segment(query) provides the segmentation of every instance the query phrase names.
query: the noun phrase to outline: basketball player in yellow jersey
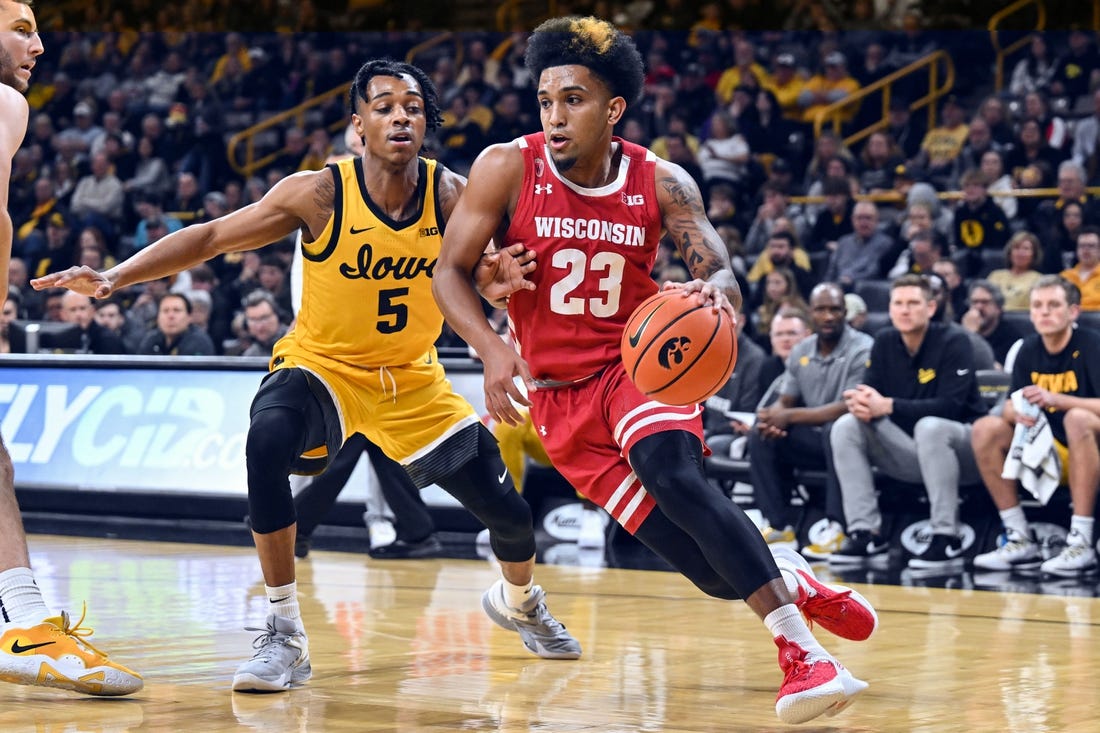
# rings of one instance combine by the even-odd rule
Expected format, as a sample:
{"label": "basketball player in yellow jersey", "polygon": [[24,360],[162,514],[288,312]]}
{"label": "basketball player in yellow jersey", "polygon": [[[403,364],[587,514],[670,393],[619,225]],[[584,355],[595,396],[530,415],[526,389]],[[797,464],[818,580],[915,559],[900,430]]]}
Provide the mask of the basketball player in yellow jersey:
{"label": "basketball player in yellow jersey", "polygon": [[[281,691],[306,681],[311,675],[308,644],[297,602],[293,551],[296,523],[288,477],[303,455],[334,454],[347,436],[360,431],[405,466],[419,487],[438,482],[488,527],[503,576],[483,596],[482,607],[496,624],[519,633],[525,646],[540,657],[574,659],[581,654],[579,643],[548,612],[542,590],[532,582],[535,548],[531,512],[507,473],[494,440],[465,400],[454,393],[432,349],[443,320],[429,289],[444,226],[466,182],[461,176],[417,156],[427,130],[436,128],[441,118],[436,90],[423,71],[404,63],[370,60],[357,73],[350,96],[353,125],[365,144],[362,158],[291,175],[274,186],[260,201],[219,219],[181,229],[101,274],[82,266],[34,280],[35,288],[64,287],[100,298],[129,285],[170,275],[226,252],[256,249],[301,229],[305,263],[302,306],[294,329],[276,345],[270,369],[253,402],[246,449],[250,520],[269,599],[269,613],[252,658],[240,666],[233,680],[234,691]],[[518,267],[500,265],[499,255],[475,273],[478,282],[499,283],[502,293],[514,290]]]}

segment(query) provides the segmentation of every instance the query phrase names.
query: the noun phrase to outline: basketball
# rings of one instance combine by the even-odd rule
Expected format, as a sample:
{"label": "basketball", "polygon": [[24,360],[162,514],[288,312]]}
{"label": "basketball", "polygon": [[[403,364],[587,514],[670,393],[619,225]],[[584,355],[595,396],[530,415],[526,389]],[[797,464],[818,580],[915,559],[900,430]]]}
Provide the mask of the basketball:
{"label": "basketball", "polygon": [[652,398],[665,404],[681,406],[699,403],[718,392],[731,376],[737,359],[736,331],[725,311],[715,311],[710,303],[699,305],[695,297],[684,297],[678,289],[657,293],[641,303],[628,320],[621,339],[622,360],[627,374],[640,391]]}

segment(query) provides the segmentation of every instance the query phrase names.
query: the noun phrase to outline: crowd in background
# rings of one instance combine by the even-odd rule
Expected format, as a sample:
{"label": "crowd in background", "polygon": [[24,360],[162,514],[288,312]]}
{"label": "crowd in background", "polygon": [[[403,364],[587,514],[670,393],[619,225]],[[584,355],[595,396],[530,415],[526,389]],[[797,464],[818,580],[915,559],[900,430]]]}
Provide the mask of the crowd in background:
{"label": "crowd in background", "polygon": [[[815,283],[826,277],[852,290],[908,272],[940,273],[956,320],[977,319],[967,300],[968,281],[988,275],[1015,309],[1037,273],[1075,269],[1088,307],[1100,307],[1091,259],[1079,262],[1076,235],[1100,216],[1084,186],[1097,181],[1100,96],[1091,95],[1100,71],[1094,34],[1078,31],[1039,33],[1011,69],[1009,86],[994,94],[986,35],[927,31],[919,13],[892,5],[893,18],[876,17],[876,3],[856,1],[838,21],[840,5],[812,1],[774,30],[743,32],[722,15],[744,3],[714,3],[676,13],[677,3],[639,18],[643,3],[608,8],[624,24],[639,21],[635,36],[648,66],[644,97],[630,107],[618,133],[683,166],[696,178],[744,285],[750,331],[768,351],[770,318],[782,305],[803,305]],[[36,293],[26,279],[77,263],[104,268],[183,226],[211,219],[256,201],[276,181],[293,171],[318,169],[329,155],[343,151],[344,95],[257,139],[259,157],[272,152],[272,161],[245,177],[229,162],[226,143],[233,133],[350,81],[362,58],[401,57],[430,35],[403,30],[386,33],[166,33],[121,30],[101,33],[48,33],[29,96],[33,115],[26,141],[13,162],[11,209],[15,226],[12,312],[21,319],[68,319],[60,293]],[[283,331],[291,319],[287,279],[294,244],[286,240],[256,253],[223,256],[174,280],[132,289],[96,309],[120,314],[126,325],[112,327],[126,353],[181,353],[178,334],[165,336],[158,304],[164,291],[180,294],[199,353],[243,353]],[[463,174],[481,149],[539,128],[532,81],[523,66],[524,32],[508,33],[469,33],[415,57],[438,86],[446,115],[424,150]],[[922,80],[901,82],[892,89],[888,127],[850,147],[829,130],[816,137],[811,124],[816,112],[937,49],[948,52],[959,69],[957,87],[939,103],[932,127],[912,104],[927,92]],[[252,328],[243,300],[256,289],[269,293],[278,321],[271,330]],[[873,121],[883,102],[874,95],[843,111],[845,133]],[[653,276],[659,280],[684,278],[687,272],[670,245],[662,249]],[[1019,198],[997,195],[1011,188],[1058,187],[1057,198]],[[198,17],[189,2],[168,12]],[[128,28],[126,7],[112,19]],[[944,200],[944,191],[962,191],[958,201]],[[445,332],[440,345],[461,345]],[[876,195],[875,203],[856,203],[864,194]],[[791,203],[806,194],[813,203]]]}

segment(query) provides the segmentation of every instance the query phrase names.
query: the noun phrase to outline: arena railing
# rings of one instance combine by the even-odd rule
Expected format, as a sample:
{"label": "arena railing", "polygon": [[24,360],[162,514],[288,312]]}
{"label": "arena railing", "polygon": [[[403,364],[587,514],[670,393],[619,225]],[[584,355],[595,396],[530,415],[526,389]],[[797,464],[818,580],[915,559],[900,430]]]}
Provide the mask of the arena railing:
{"label": "arena railing", "polygon": [[1046,8],[1042,0],[1017,0],[991,16],[988,25],[991,43],[996,53],[995,70],[995,89],[999,94],[1004,87],[1005,65],[1005,59],[1030,43],[1030,33],[1002,47],[1001,42],[1001,27],[1006,19],[1019,13],[1033,5],[1036,14],[1035,31],[1045,30],[1047,14]]}

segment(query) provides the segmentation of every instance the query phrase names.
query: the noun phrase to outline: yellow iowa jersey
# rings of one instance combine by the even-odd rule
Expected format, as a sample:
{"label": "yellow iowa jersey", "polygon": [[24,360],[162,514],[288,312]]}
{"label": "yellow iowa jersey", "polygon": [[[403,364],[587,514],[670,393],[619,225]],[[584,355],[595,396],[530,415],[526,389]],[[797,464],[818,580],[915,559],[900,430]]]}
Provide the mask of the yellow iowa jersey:
{"label": "yellow iowa jersey", "polygon": [[303,295],[296,327],[283,339],[306,351],[358,366],[372,367],[408,364],[428,353],[441,330],[444,319],[431,294],[431,280],[441,247],[442,221],[437,199],[437,184],[441,171],[432,160],[420,159],[416,212],[404,221],[392,221],[367,195],[361,159],[355,158],[327,166],[335,171],[335,205],[332,217],[313,243],[303,243]]}

